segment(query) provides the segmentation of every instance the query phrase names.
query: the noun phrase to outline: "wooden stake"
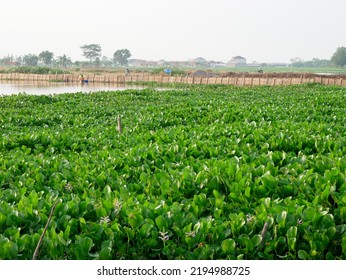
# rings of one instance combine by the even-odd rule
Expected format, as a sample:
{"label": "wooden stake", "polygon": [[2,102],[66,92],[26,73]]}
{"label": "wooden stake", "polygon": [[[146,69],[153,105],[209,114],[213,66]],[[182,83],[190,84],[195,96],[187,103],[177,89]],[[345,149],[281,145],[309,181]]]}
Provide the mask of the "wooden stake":
{"label": "wooden stake", "polygon": [[119,134],[122,134],[122,124],[120,114],[118,117],[118,123],[117,127]]}
{"label": "wooden stake", "polygon": [[38,243],[34,252],[32,260],[36,260],[37,259],[39,250],[43,240],[43,238],[45,234],[48,227],[57,204],[60,200],[61,199],[56,199],[56,200],[52,208],[48,219],[44,229],[41,235]]}
{"label": "wooden stake", "polygon": [[260,243],[261,245],[264,241],[264,238],[267,231],[269,225],[268,222],[265,222],[265,223],[261,232],[261,236],[260,234],[261,238],[261,243]]}

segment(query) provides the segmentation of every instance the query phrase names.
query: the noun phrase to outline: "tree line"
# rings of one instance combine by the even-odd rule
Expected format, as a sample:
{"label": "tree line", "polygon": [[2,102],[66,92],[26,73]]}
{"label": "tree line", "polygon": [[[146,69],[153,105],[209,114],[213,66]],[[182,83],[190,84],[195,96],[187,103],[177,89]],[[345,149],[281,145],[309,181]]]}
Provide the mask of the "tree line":
{"label": "tree line", "polygon": [[329,67],[333,66],[344,67],[346,64],[346,48],[344,47],[338,47],[332,56],[330,60],[324,59],[313,58],[313,59],[309,61],[305,61],[298,57],[292,58],[290,62],[291,62],[291,66],[296,67]]}
{"label": "tree line", "polygon": [[82,51],[83,55],[87,60],[85,61],[72,61],[70,57],[66,54],[59,56],[55,57],[53,52],[46,50],[41,52],[37,55],[32,53],[21,56],[14,57],[13,55],[9,55],[2,58],[0,58],[0,65],[17,66],[37,66],[60,67],[66,68],[71,67],[122,67],[128,65],[128,60],[131,56],[130,50],[126,49],[120,49],[115,51],[112,58],[106,56],[102,56],[102,49],[100,44],[91,44],[87,45],[84,45],[80,47]]}
{"label": "tree line", "polygon": [[[28,54],[16,57],[10,55],[0,58],[0,65],[25,66],[38,66],[59,67],[66,68],[74,66],[77,67],[123,67],[128,65],[128,60],[131,56],[129,49],[122,49],[116,50],[111,58],[102,55],[102,49],[100,44],[87,44],[80,47],[87,61],[75,61],[74,63],[68,55],[64,54],[55,58],[54,53],[47,50],[40,53],[38,55],[34,54]],[[328,67],[333,66],[344,67],[346,64],[346,47],[338,47],[330,60],[314,58],[310,61],[305,61],[298,57],[292,58],[290,65],[294,67]],[[260,66],[266,66],[265,63]]]}

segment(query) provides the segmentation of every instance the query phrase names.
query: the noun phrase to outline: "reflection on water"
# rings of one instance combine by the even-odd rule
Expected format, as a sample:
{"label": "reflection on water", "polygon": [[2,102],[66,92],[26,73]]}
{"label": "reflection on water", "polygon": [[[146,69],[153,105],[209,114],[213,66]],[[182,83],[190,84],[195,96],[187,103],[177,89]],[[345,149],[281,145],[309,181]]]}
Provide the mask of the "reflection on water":
{"label": "reflection on water", "polygon": [[109,91],[131,89],[140,89],[145,88],[140,86],[131,86],[123,84],[97,84],[89,83],[83,84],[79,83],[43,82],[21,81],[0,81],[0,95],[10,95],[14,94],[23,93],[35,95],[46,95],[53,94],[70,93],[83,92],[87,93],[101,91]]}

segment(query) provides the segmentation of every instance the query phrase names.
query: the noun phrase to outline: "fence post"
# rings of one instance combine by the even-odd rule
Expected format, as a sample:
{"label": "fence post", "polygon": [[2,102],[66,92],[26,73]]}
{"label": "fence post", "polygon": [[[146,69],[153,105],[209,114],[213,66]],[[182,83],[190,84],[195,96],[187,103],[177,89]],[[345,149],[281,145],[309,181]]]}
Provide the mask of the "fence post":
{"label": "fence post", "polygon": [[117,129],[120,135],[121,133],[122,135],[122,124],[120,115],[118,115],[117,124]]}

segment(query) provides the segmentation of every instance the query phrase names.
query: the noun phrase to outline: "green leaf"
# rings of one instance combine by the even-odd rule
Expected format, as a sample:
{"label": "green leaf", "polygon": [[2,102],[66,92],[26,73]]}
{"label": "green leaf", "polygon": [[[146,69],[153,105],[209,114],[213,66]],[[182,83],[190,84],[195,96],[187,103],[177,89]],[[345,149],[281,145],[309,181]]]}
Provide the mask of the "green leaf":
{"label": "green leaf", "polygon": [[246,187],[245,192],[245,196],[249,198],[251,197],[251,188],[250,187]]}
{"label": "green leaf", "polygon": [[6,219],[7,219],[5,215],[0,212],[0,226],[1,226],[6,223]]}
{"label": "green leaf", "polygon": [[36,181],[40,184],[42,184],[44,182],[45,178],[43,174],[41,173],[37,173],[35,177]]}
{"label": "green leaf", "polygon": [[142,238],[147,238],[150,234],[151,229],[154,227],[152,224],[146,223],[141,227],[140,231],[139,231]]}
{"label": "green leaf", "polygon": [[342,250],[344,257],[346,254],[346,236],[345,234],[342,238]]}
{"label": "green leaf", "polygon": [[230,253],[234,252],[236,246],[236,242],[232,239],[226,239],[222,241],[221,246],[223,252],[226,253]]}
{"label": "green leaf", "polygon": [[112,248],[113,247],[102,244],[103,245],[99,255],[99,259],[102,260],[110,260],[112,255]]}
{"label": "green leaf", "polygon": [[285,226],[285,224],[287,216],[287,211],[283,210],[285,211],[283,211],[277,215],[277,219],[276,219],[278,224],[283,227]]}
{"label": "green leaf", "polygon": [[309,257],[308,253],[304,250],[300,250],[299,249],[298,254],[299,259],[305,260],[309,259]]}
{"label": "green leaf", "polygon": [[329,185],[325,186],[325,187],[322,193],[321,192],[321,197],[323,200],[327,200],[329,196],[330,192],[330,185]]}
{"label": "green leaf", "polygon": [[295,249],[295,247],[297,239],[296,240],[297,232],[297,227],[295,226],[291,227],[290,227],[287,232],[287,242],[290,250],[294,251]]}
{"label": "green leaf", "polygon": [[287,236],[290,238],[296,237],[297,235],[297,227],[295,226],[290,227],[287,231]]}
{"label": "green leaf", "polygon": [[168,256],[174,256],[175,250],[175,246],[174,246],[170,244],[170,245],[163,247],[162,252],[163,255]]}
{"label": "green leaf", "polygon": [[268,197],[264,199],[264,204],[266,208],[269,208],[271,204],[271,199],[272,198]]}
{"label": "green leaf", "polygon": [[276,188],[277,184],[277,182],[275,178],[271,175],[270,174],[266,174],[262,176],[261,180],[265,187],[266,185],[267,189],[272,189]]}
{"label": "green leaf", "polygon": [[71,239],[65,240],[64,235],[64,234],[61,230],[60,232],[57,236],[58,240],[65,246],[67,246],[71,243]]}
{"label": "green leaf", "polygon": [[251,239],[252,242],[255,247],[259,245],[260,245],[260,244],[262,240],[261,236],[259,235],[254,235]]}
{"label": "green leaf", "polygon": [[143,220],[143,216],[139,213],[135,212],[131,213],[130,213],[128,217],[128,221],[132,228],[134,229],[139,227]]}
{"label": "green leaf", "polygon": [[155,222],[158,227],[162,232],[163,230],[168,228],[168,223],[165,218],[161,215],[155,218]]}
{"label": "green leaf", "polygon": [[89,252],[93,246],[93,240],[89,237],[78,237],[80,236],[76,237],[76,258],[79,260],[84,260],[89,258]]}
{"label": "green leaf", "polygon": [[[12,260],[17,258],[18,252],[18,248],[17,244],[11,241],[8,241],[3,244],[2,245],[2,251],[1,249],[4,259],[12,259]],[[3,256],[0,256],[0,260],[1,258]]]}

